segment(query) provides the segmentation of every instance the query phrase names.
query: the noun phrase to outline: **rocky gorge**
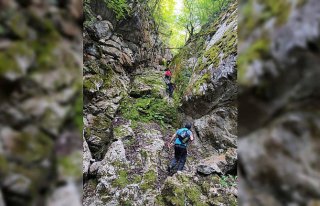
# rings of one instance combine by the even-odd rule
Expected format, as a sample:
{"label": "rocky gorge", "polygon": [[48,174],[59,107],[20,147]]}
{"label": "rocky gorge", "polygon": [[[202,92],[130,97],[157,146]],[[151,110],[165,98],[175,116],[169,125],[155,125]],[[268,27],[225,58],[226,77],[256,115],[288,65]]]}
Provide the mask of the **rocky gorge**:
{"label": "rocky gorge", "polygon": [[[236,82],[237,70],[236,66],[237,48],[237,5],[235,1],[218,17],[204,26],[200,32],[190,38],[178,54],[173,57],[159,37],[154,20],[147,5],[135,0],[129,1],[124,13],[117,12],[101,0],[85,1],[84,10],[85,19],[84,28],[84,67],[83,72],[84,112],[83,149],[84,153],[83,166],[83,205],[90,206],[97,205],[237,205],[237,106],[236,101],[237,91]],[[188,158],[185,170],[170,177],[166,171],[169,162],[173,155],[173,150],[164,146],[169,137],[188,120],[192,122],[195,139],[188,151]],[[173,72],[173,80],[176,85],[174,97],[170,99],[166,93],[166,86],[162,78],[164,73],[163,59],[173,59],[169,66]]]}

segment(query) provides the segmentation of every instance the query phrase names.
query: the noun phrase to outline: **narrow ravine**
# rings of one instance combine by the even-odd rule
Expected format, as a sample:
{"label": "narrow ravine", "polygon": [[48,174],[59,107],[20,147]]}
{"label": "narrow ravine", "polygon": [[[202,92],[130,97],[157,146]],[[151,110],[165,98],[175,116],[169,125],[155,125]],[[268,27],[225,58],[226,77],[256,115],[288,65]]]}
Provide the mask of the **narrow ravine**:
{"label": "narrow ravine", "polygon": [[[236,30],[236,4],[230,4],[229,8],[214,21],[205,25],[200,32],[191,37],[178,54],[173,57],[171,53],[158,37],[158,33],[153,30],[155,23],[144,5],[134,1],[131,10],[136,12],[119,22],[112,11],[98,1],[90,1],[85,8],[86,21],[84,35],[84,97],[84,163],[83,167],[84,181],[83,205],[226,205],[236,205],[237,190],[236,183],[236,118],[237,112],[235,104],[236,88],[235,84],[236,68],[235,64],[237,39]],[[173,156],[174,149],[164,146],[169,138],[188,121],[193,123],[192,131],[195,135],[195,141],[189,146],[185,170],[169,177],[166,168]],[[168,96],[164,80],[165,60],[173,60],[167,67],[173,72],[172,81],[177,85],[172,99]]]}

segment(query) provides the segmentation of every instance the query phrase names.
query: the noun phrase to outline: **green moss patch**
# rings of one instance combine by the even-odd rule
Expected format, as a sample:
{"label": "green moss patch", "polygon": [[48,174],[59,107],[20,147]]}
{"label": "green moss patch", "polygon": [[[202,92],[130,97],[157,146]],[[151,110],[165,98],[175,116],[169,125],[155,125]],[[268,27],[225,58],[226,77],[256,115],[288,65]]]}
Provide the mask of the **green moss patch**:
{"label": "green moss patch", "polygon": [[[234,31],[232,27],[229,30],[224,33],[223,37],[204,53],[204,56],[210,60],[210,61],[207,62],[207,65],[213,64],[216,67],[218,67],[220,62],[220,58],[222,60],[232,54],[236,55],[237,53],[237,31]],[[221,56],[219,55],[224,54]],[[196,70],[199,71],[199,69]]]}
{"label": "green moss patch", "polygon": [[268,56],[270,44],[270,40],[266,38],[260,38],[250,45],[250,47],[243,52],[239,54],[238,61],[238,70],[239,68],[238,79],[239,83],[243,84],[247,84],[245,77],[246,70],[251,63],[255,60],[265,58],[269,57]]}
{"label": "green moss patch", "polygon": [[149,189],[154,189],[156,186],[157,179],[157,175],[155,171],[154,170],[150,170],[146,172],[143,177],[143,182],[140,186],[140,188],[144,191],[148,190]]}
{"label": "green moss patch", "polygon": [[174,124],[177,119],[177,108],[168,104],[165,100],[156,98],[147,97],[136,99],[128,97],[121,102],[120,109],[121,114],[127,119],[129,119],[133,121],[132,125],[135,126],[134,122],[146,122],[144,123],[153,122],[160,123],[161,125],[168,124]]}
{"label": "green moss patch", "polygon": [[65,178],[72,178],[78,180],[80,180],[82,177],[82,152],[75,152],[71,154],[72,155],[58,157],[58,167],[60,175]]}
{"label": "green moss patch", "polygon": [[116,179],[112,182],[112,186],[122,188],[126,187],[129,183],[128,179],[128,175],[127,171],[123,170],[120,170],[118,174],[118,178]]}
{"label": "green moss patch", "polygon": [[1,61],[0,68],[0,75],[2,75],[10,71],[15,73],[22,74],[22,71],[17,62],[17,58],[20,57],[31,59],[34,54],[34,53],[29,47],[28,43],[24,42],[17,41],[10,46],[6,52],[1,52],[0,55],[0,63]]}
{"label": "green moss patch", "polygon": [[13,136],[14,146],[12,149],[12,153],[10,154],[13,159],[18,159],[26,163],[31,163],[39,161],[43,159],[48,158],[52,155],[53,143],[51,139],[47,136],[42,133],[33,134],[25,132],[24,132],[20,134],[16,134],[18,135],[14,137]]}

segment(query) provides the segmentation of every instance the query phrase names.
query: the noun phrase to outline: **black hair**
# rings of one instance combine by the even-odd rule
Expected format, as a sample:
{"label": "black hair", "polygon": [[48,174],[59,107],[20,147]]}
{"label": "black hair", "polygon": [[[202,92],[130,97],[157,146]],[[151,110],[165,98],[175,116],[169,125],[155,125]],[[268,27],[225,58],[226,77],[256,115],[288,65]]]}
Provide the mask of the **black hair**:
{"label": "black hair", "polygon": [[190,130],[192,126],[192,124],[190,123],[186,123],[185,125],[185,129],[186,128]]}

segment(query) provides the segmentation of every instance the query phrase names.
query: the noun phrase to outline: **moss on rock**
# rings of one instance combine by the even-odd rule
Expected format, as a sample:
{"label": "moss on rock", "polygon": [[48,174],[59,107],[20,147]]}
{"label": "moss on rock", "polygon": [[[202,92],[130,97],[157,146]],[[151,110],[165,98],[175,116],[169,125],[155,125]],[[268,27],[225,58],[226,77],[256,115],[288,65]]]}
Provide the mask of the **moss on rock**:
{"label": "moss on rock", "polygon": [[33,55],[34,57],[34,52],[30,49],[28,43],[24,42],[17,41],[10,46],[6,52],[1,52],[0,55],[0,63],[1,61],[0,68],[0,75],[3,75],[9,72],[13,72],[19,75],[23,75],[23,71],[22,69],[18,63],[18,58],[24,58],[33,60],[32,59]]}
{"label": "moss on rock", "polygon": [[145,191],[149,189],[154,189],[156,186],[157,177],[157,173],[153,170],[150,170],[146,172],[143,176],[142,185],[141,183],[140,188],[144,191]]}
{"label": "moss on rock", "polygon": [[177,120],[177,108],[168,104],[165,100],[151,97],[147,97],[136,99],[128,97],[123,99],[120,106],[120,111],[123,116],[127,119],[132,120],[133,126],[135,122],[144,122],[146,123],[151,122],[155,122],[159,123],[163,125],[165,123],[170,124],[174,124]]}
{"label": "moss on rock", "polygon": [[82,152],[77,151],[71,154],[72,155],[58,157],[58,167],[59,173],[61,178],[68,179],[70,178],[76,180],[81,180],[82,176],[82,165],[81,167],[82,159]]}
{"label": "moss on rock", "polygon": [[165,183],[164,187],[161,192],[161,194],[156,197],[156,202],[160,205],[185,205],[186,201],[192,205],[197,206],[205,206],[209,205],[201,198],[203,195],[201,192],[201,188],[197,185],[190,179],[186,176],[182,175],[177,175],[180,177],[177,177],[178,181],[177,183],[175,179],[168,179]]}
{"label": "moss on rock", "polygon": [[28,164],[42,160],[48,158],[52,155],[53,146],[53,142],[52,141],[49,137],[44,134],[40,132],[38,133],[34,133],[24,132],[14,136],[13,139],[14,142],[13,147],[11,150],[11,157],[15,159],[18,159]]}
{"label": "moss on rock", "polygon": [[270,40],[267,38],[261,38],[252,43],[249,48],[245,50],[245,52],[240,53],[239,57],[238,58],[238,69],[239,67],[238,79],[239,83],[244,85],[248,83],[246,77],[245,77],[248,66],[255,60],[267,57],[269,50],[270,44]]}
{"label": "moss on rock", "polygon": [[118,178],[116,179],[112,182],[112,186],[122,188],[126,187],[129,183],[128,179],[128,175],[127,171],[123,170],[120,170],[118,173]]}

